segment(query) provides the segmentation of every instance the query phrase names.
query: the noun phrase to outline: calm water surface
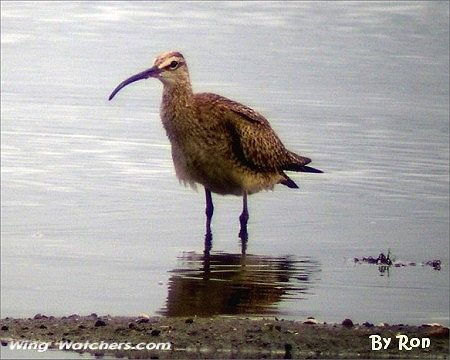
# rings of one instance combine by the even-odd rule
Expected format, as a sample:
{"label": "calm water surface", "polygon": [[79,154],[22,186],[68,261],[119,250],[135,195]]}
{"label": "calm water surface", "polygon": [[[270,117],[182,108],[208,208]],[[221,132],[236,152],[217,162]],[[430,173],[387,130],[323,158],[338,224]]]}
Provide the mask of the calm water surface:
{"label": "calm water surface", "polygon": [[[351,3],[205,2],[2,2],[1,127],[2,316],[89,314],[136,315],[140,313],[177,315],[244,314],[266,314],[298,319],[310,316],[329,322],[344,320],[420,324],[427,321],[449,324],[449,88],[449,2]],[[188,61],[195,90],[216,92],[247,104],[265,114],[288,148],[310,157],[326,174],[291,174],[300,187],[297,191],[282,187],[250,197],[249,241],[246,256],[242,256],[238,233],[241,199],[214,196],[213,247],[209,255],[204,254],[204,194],[181,186],[174,175],[168,141],[158,117],[162,86],[155,79],[130,85],[111,102],[106,99],[114,87],[125,78],[150,66],[154,55],[173,48],[183,52]],[[397,259],[418,264],[382,272],[375,266],[353,264],[353,257],[374,256],[389,250]],[[441,272],[419,263],[433,259],[442,260]]]}

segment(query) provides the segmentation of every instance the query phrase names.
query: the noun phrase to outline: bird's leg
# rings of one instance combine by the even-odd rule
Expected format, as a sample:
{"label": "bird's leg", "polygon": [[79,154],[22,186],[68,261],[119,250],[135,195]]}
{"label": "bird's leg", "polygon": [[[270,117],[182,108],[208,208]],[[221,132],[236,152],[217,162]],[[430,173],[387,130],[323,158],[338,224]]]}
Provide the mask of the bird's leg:
{"label": "bird's leg", "polygon": [[206,217],[206,226],[205,243],[205,247],[207,242],[211,242],[212,238],[211,225],[211,220],[213,215],[214,209],[213,203],[212,200],[211,191],[205,187],[206,207],[205,211]]}
{"label": "bird's leg", "polygon": [[243,209],[241,214],[239,218],[241,227],[240,226],[240,230],[239,237],[240,237],[242,241],[242,245],[243,249],[246,248],[246,243],[248,239],[247,224],[249,217],[248,209],[247,204],[247,194],[248,193],[244,192],[243,197]]}

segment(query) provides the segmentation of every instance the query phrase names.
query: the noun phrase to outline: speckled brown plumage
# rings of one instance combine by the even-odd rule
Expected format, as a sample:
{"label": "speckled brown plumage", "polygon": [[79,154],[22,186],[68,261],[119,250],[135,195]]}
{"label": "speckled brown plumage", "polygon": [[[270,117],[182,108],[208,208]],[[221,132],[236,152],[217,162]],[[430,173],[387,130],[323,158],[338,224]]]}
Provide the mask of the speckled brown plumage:
{"label": "speckled brown plumage", "polygon": [[[110,100],[122,88],[132,82],[151,77],[159,79],[164,84],[161,108],[161,119],[172,147],[172,156],[177,176],[181,181],[194,187],[198,184],[205,186],[208,204],[208,191],[220,194],[244,195],[244,213],[246,209],[246,195],[273,188],[278,182],[295,189],[297,185],[285,174],[285,170],[312,172],[321,172],[306,165],[312,160],[287,150],[266,119],[259,113],[248,107],[219,95],[208,93],[193,94],[187,63],[180,52],[166,52],[157,57],[152,68],[131,77],[120,84],[111,95]],[[212,217],[212,201],[210,201],[211,212]]]}

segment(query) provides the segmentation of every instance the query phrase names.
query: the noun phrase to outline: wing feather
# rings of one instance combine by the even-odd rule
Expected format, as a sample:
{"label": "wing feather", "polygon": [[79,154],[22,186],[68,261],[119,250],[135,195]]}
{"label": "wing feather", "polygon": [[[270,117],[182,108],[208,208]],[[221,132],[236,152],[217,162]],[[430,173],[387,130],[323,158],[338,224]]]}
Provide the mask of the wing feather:
{"label": "wing feather", "polygon": [[281,172],[284,170],[290,170],[299,171],[298,169],[312,161],[310,159],[296,154],[286,149],[266,118],[254,110],[230,99],[211,93],[196,94],[197,101],[203,107],[209,107],[205,113],[212,114],[220,119],[221,124],[228,134],[231,144],[232,152],[236,159],[243,165],[260,172]]}

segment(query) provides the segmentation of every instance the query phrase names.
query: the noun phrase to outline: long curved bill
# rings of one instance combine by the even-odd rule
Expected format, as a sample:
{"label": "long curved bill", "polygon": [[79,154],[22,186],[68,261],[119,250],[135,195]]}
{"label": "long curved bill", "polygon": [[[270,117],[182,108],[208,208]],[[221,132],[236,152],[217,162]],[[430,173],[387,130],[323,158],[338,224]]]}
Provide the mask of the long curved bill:
{"label": "long curved bill", "polygon": [[151,68],[146,70],[132,76],[120,83],[113,91],[109,97],[109,100],[112,100],[117,93],[123,88],[128,85],[132,83],[143,79],[147,79],[147,78],[156,76],[160,71],[160,69],[155,66]]}

